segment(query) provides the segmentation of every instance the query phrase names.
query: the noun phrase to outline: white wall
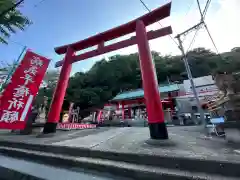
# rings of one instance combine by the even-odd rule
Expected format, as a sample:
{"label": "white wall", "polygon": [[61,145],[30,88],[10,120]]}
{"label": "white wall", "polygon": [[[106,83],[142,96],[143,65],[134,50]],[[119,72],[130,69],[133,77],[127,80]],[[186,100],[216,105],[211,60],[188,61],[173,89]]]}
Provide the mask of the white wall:
{"label": "white wall", "polygon": [[[197,93],[203,92],[206,91],[217,91],[218,89],[216,85],[215,84],[214,80],[213,80],[211,75],[207,76],[206,76],[195,78],[193,79],[196,89]],[[191,85],[189,80],[184,80],[183,85],[186,93],[192,93]]]}

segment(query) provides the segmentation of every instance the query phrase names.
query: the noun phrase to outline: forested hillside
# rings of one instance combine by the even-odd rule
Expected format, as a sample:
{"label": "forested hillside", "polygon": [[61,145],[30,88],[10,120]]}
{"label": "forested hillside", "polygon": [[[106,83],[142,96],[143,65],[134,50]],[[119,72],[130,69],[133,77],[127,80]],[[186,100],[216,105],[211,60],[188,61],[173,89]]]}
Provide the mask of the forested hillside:
{"label": "forested hillside", "polygon": [[[99,108],[103,106],[107,101],[111,99],[120,92],[135,89],[142,87],[141,82],[138,54],[125,55],[118,55],[110,57],[108,61],[103,59],[95,63],[91,69],[85,73],[81,72],[76,73],[70,80],[68,89],[67,90],[66,99],[75,103],[80,106],[83,116],[87,115],[92,109]],[[198,48],[188,53],[189,62],[193,76],[195,77],[207,75],[219,70],[223,71],[234,72],[240,71],[240,48],[235,48],[230,52],[224,53],[220,56],[210,51],[203,48]],[[180,82],[187,78],[183,62],[180,56],[162,56],[160,53],[152,52],[153,57],[155,64],[159,84],[166,84],[169,80],[172,82]],[[40,97],[44,94],[50,97],[52,96],[53,88],[53,84],[46,91],[40,90],[39,95]]]}

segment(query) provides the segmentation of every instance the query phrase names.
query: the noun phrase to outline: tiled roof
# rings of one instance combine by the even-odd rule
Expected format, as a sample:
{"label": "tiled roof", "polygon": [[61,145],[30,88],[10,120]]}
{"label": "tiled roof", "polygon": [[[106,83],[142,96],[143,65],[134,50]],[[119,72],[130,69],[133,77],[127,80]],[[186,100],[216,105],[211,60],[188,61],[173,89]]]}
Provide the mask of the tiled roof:
{"label": "tiled roof", "polygon": [[[129,91],[118,94],[117,96],[112,99],[112,101],[116,101],[120,100],[131,99],[139,98],[144,96],[144,92],[143,89],[136,89],[138,90]],[[159,85],[159,89],[158,87],[160,93],[170,92],[174,91],[178,91],[179,89],[179,88],[178,84],[170,84],[172,85],[160,86]]]}

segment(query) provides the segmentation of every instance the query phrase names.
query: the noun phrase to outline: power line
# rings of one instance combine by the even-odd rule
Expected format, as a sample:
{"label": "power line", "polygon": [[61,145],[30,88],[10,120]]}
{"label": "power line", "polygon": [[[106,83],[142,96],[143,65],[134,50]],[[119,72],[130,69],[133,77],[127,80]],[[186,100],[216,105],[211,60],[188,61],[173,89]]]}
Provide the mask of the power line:
{"label": "power line", "polygon": [[209,36],[209,38],[210,38],[213,45],[218,55],[223,59],[220,53],[219,52],[219,51],[213,39],[213,37],[212,37],[210,32],[205,22],[204,25],[204,26]]}
{"label": "power line", "polygon": [[[28,46],[23,44],[20,42],[9,39],[7,40],[9,41],[24,48],[28,47]],[[32,6],[32,8],[36,8],[41,4],[47,0],[41,0],[39,1]],[[11,11],[12,10],[18,6],[24,1],[22,0],[18,2],[17,5],[16,5],[13,7],[11,7]],[[51,59],[50,63],[53,63],[53,67],[56,62],[56,61],[55,59]],[[3,67],[6,67],[7,66],[6,62],[5,65],[0,61]],[[27,26],[25,29],[25,32],[29,27],[31,26]],[[13,63],[14,65],[15,61],[14,59],[12,63]]]}
{"label": "power line", "polygon": [[187,13],[186,12],[185,17],[188,15],[195,1],[193,0],[192,1],[192,2],[188,8]]}
{"label": "power line", "polygon": [[[197,3],[198,7],[201,17],[202,19],[203,17],[203,16],[200,4],[199,0],[197,0]],[[208,4],[208,1],[207,2]]]}
{"label": "power line", "polygon": [[143,1],[144,0],[140,0],[140,1],[145,8],[150,12],[151,11]]}
{"label": "power line", "polygon": [[217,53],[221,58],[222,59],[223,59],[219,52],[219,51],[216,45],[210,32],[207,25],[204,20],[204,19],[206,15],[207,10],[211,2],[211,0],[208,0],[205,7],[204,11],[202,13],[199,0],[197,0],[198,6],[201,16],[202,20],[204,23],[203,23],[205,28],[212,43]]}
{"label": "power line", "polygon": [[187,52],[185,52],[181,39],[181,36],[185,36],[190,32],[194,30],[196,30],[193,38],[189,46],[188,50],[189,50],[192,45],[194,42],[196,38],[198,32],[200,28],[204,23],[204,19],[206,15],[207,10],[209,6],[210,0],[208,0],[205,6],[204,10],[204,14],[202,13],[199,1],[197,0],[198,7],[201,17],[200,22],[197,24],[188,29],[182,33],[179,34],[175,37],[178,39],[179,45],[179,49],[181,50],[183,58],[184,63],[192,89],[193,93],[197,103],[197,106],[200,112],[200,118],[204,125],[205,125],[204,113],[201,107],[200,101],[196,90],[192,75],[188,61],[188,59],[187,55],[188,51]]}
{"label": "power line", "polygon": [[[9,39],[7,40],[9,41],[20,46],[24,48],[24,47],[28,47],[28,46],[23,44],[23,43]],[[32,8],[36,8],[41,4],[47,0],[40,0],[32,6]],[[24,0],[21,0],[17,3],[12,7],[11,8],[12,11],[14,9],[21,4]],[[26,31],[30,26],[30,25],[26,27],[25,30]],[[9,13],[9,10],[8,11]]]}
{"label": "power line", "polygon": [[201,17],[201,21],[204,21],[207,11],[211,2],[211,0],[207,0],[205,7],[203,11],[204,12],[202,12],[200,4],[200,2],[201,1],[197,0],[197,3],[199,11]]}
{"label": "power line", "polygon": [[6,63],[5,62],[1,60],[1,62],[0,60],[1,66],[0,67],[3,68],[7,67],[6,66]]}
{"label": "power line", "polygon": [[9,41],[11,41],[13,43],[22,47],[25,47],[27,45],[24,45],[21,43],[17,41],[14,41],[9,39]]}
{"label": "power line", "polygon": [[[37,2],[38,3],[33,4],[32,8],[36,8],[41,4],[47,0],[41,0]],[[25,32],[31,25],[31,24],[25,28]]]}
{"label": "power line", "polygon": [[[139,0],[141,3],[145,8],[147,10],[150,12],[151,12],[151,11],[144,2],[143,0]],[[168,35],[177,46],[179,46],[175,39],[169,34],[170,35]],[[164,26],[158,21],[159,25],[162,27]]]}
{"label": "power line", "polygon": [[204,19],[206,15],[206,13],[207,11],[211,2],[211,0],[208,0],[207,2],[204,10],[203,13]]}
{"label": "power line", "polygon": [[35,8],[39,6],[41,4],[47,0],[41,0],[33,6],[35,7]]}
{"label": "power line", "polygon": [[[222,59],[223,59],[223,58],[220,53],[216,45],[216,43],[215,43],[211,34],[205,21],[204,22],[206,15],[207,11],[211,2],[211,0],[209,0],[207,1],[204,9],[202,13],[202,10],[201,9],[199,0],[197,0],[198,7],[201,17],[201,21],[202,21],[205,28],[212,43],[218,56]],[[195,33],[194,37],[189,47],[187,53],[191,47],[192,44],[194,43],[196,36],[197,33],[200,28],[195,32]]]}
{"label": "power line", "polygon": [[[32,6],[32,8],[36,8],[41,4],[47,0],[41,0],[39,1]],[[23,47],[27,46],[19,42],[11,40],[12,39],[8,39],[8,41],[10,41],[14,43],[15,44],[17,44]],[[21,4],[24,0],[20,0],[17,4],[19,5],[14,4],[16,5],[10,8],[13,9],[14,9]],[[25,31],[29,28],[31,24],[24,29]]]}
{"label": "power line", "polygon": [[[189,45],[188,50],[187,48],[186,55],[188,53],[194,43],[199,30],[200,30],[200,25],[196,30],[192,40]],[[185,37],[186,37],[186,36],[185,35]]]}
{"label": "power line", "polygon": [[24,0],[21,0],[15,4],[12,4],[14,5],[4,11],[0,14],[0,17],[5,16],[8,12],[12,11],[21,4]]}
{"label": "power line", "polygon": [[[185,15],[184,19],[187,17],[195,1],[196,0],[192,0],[192,2],[189,7],[186,14]],[[182,40],[182,42],[184,42],[186,38],[186,35]]]}
{"label": "power line", "polygon": [[[11,11],[15,10],[17,6],[18,7],[22,2],[23,4],[24,0],[21,0],[15,4],[13,4],[13,6],[7,9],[0,14],[0,18],[5,16],[5,15]],[[10,38],[9,40],[11,41]],[[22,45],[21,44],[21,46],[22,46]]]}
{"label": "power line", "polygon": [[[211,2],[211,0],[209,0],[207,1],[204,9],[203,12],[202,12],[199,0],[197,0],[197,3],[201,18],[201,20],[199,20],[203,23],[201,24],[205,24],[204,20],[206,16],[207,11]],[[196,30],[192,40],[187,50],[186,54],[188,53],[191,47],[195,41],[195,39],[199,30],[200,30],[201,26],[198,26]]]}

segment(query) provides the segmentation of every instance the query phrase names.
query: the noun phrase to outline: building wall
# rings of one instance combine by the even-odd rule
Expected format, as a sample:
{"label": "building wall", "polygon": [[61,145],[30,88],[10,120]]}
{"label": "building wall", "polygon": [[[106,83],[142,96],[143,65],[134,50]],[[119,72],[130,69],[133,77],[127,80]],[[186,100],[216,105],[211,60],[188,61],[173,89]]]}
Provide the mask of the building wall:
{"label": "building wall", "polygon": [[[209,91],[217,91],[218,89],[216,85],[215,84],[214,80],[213,80],[211,75],[207,76],[206,76],[195,78],[193,79],[197,93],[199,93]],[[184,80],[183,85],[184,89],[186,93],[192,93],[192,88],[190,82],[190,80]]]}
{"label": "building wall", "polygon": [[[183,84],[181,85],[180,86],[180,94],[176,99],[178,111],[182,113],[195,113],[195,109],[197,105],[197,103],[194,97],[194,95],[192,90],[191,85],[189,80],[184,80]],[[207,76],[206,76],[195,78],[193,79],[199,99],[200,99],[200,103],[203,104],[207,103],[210,98],[211,97],[215,96],[218,91],[218,89],[211,75]]]}

